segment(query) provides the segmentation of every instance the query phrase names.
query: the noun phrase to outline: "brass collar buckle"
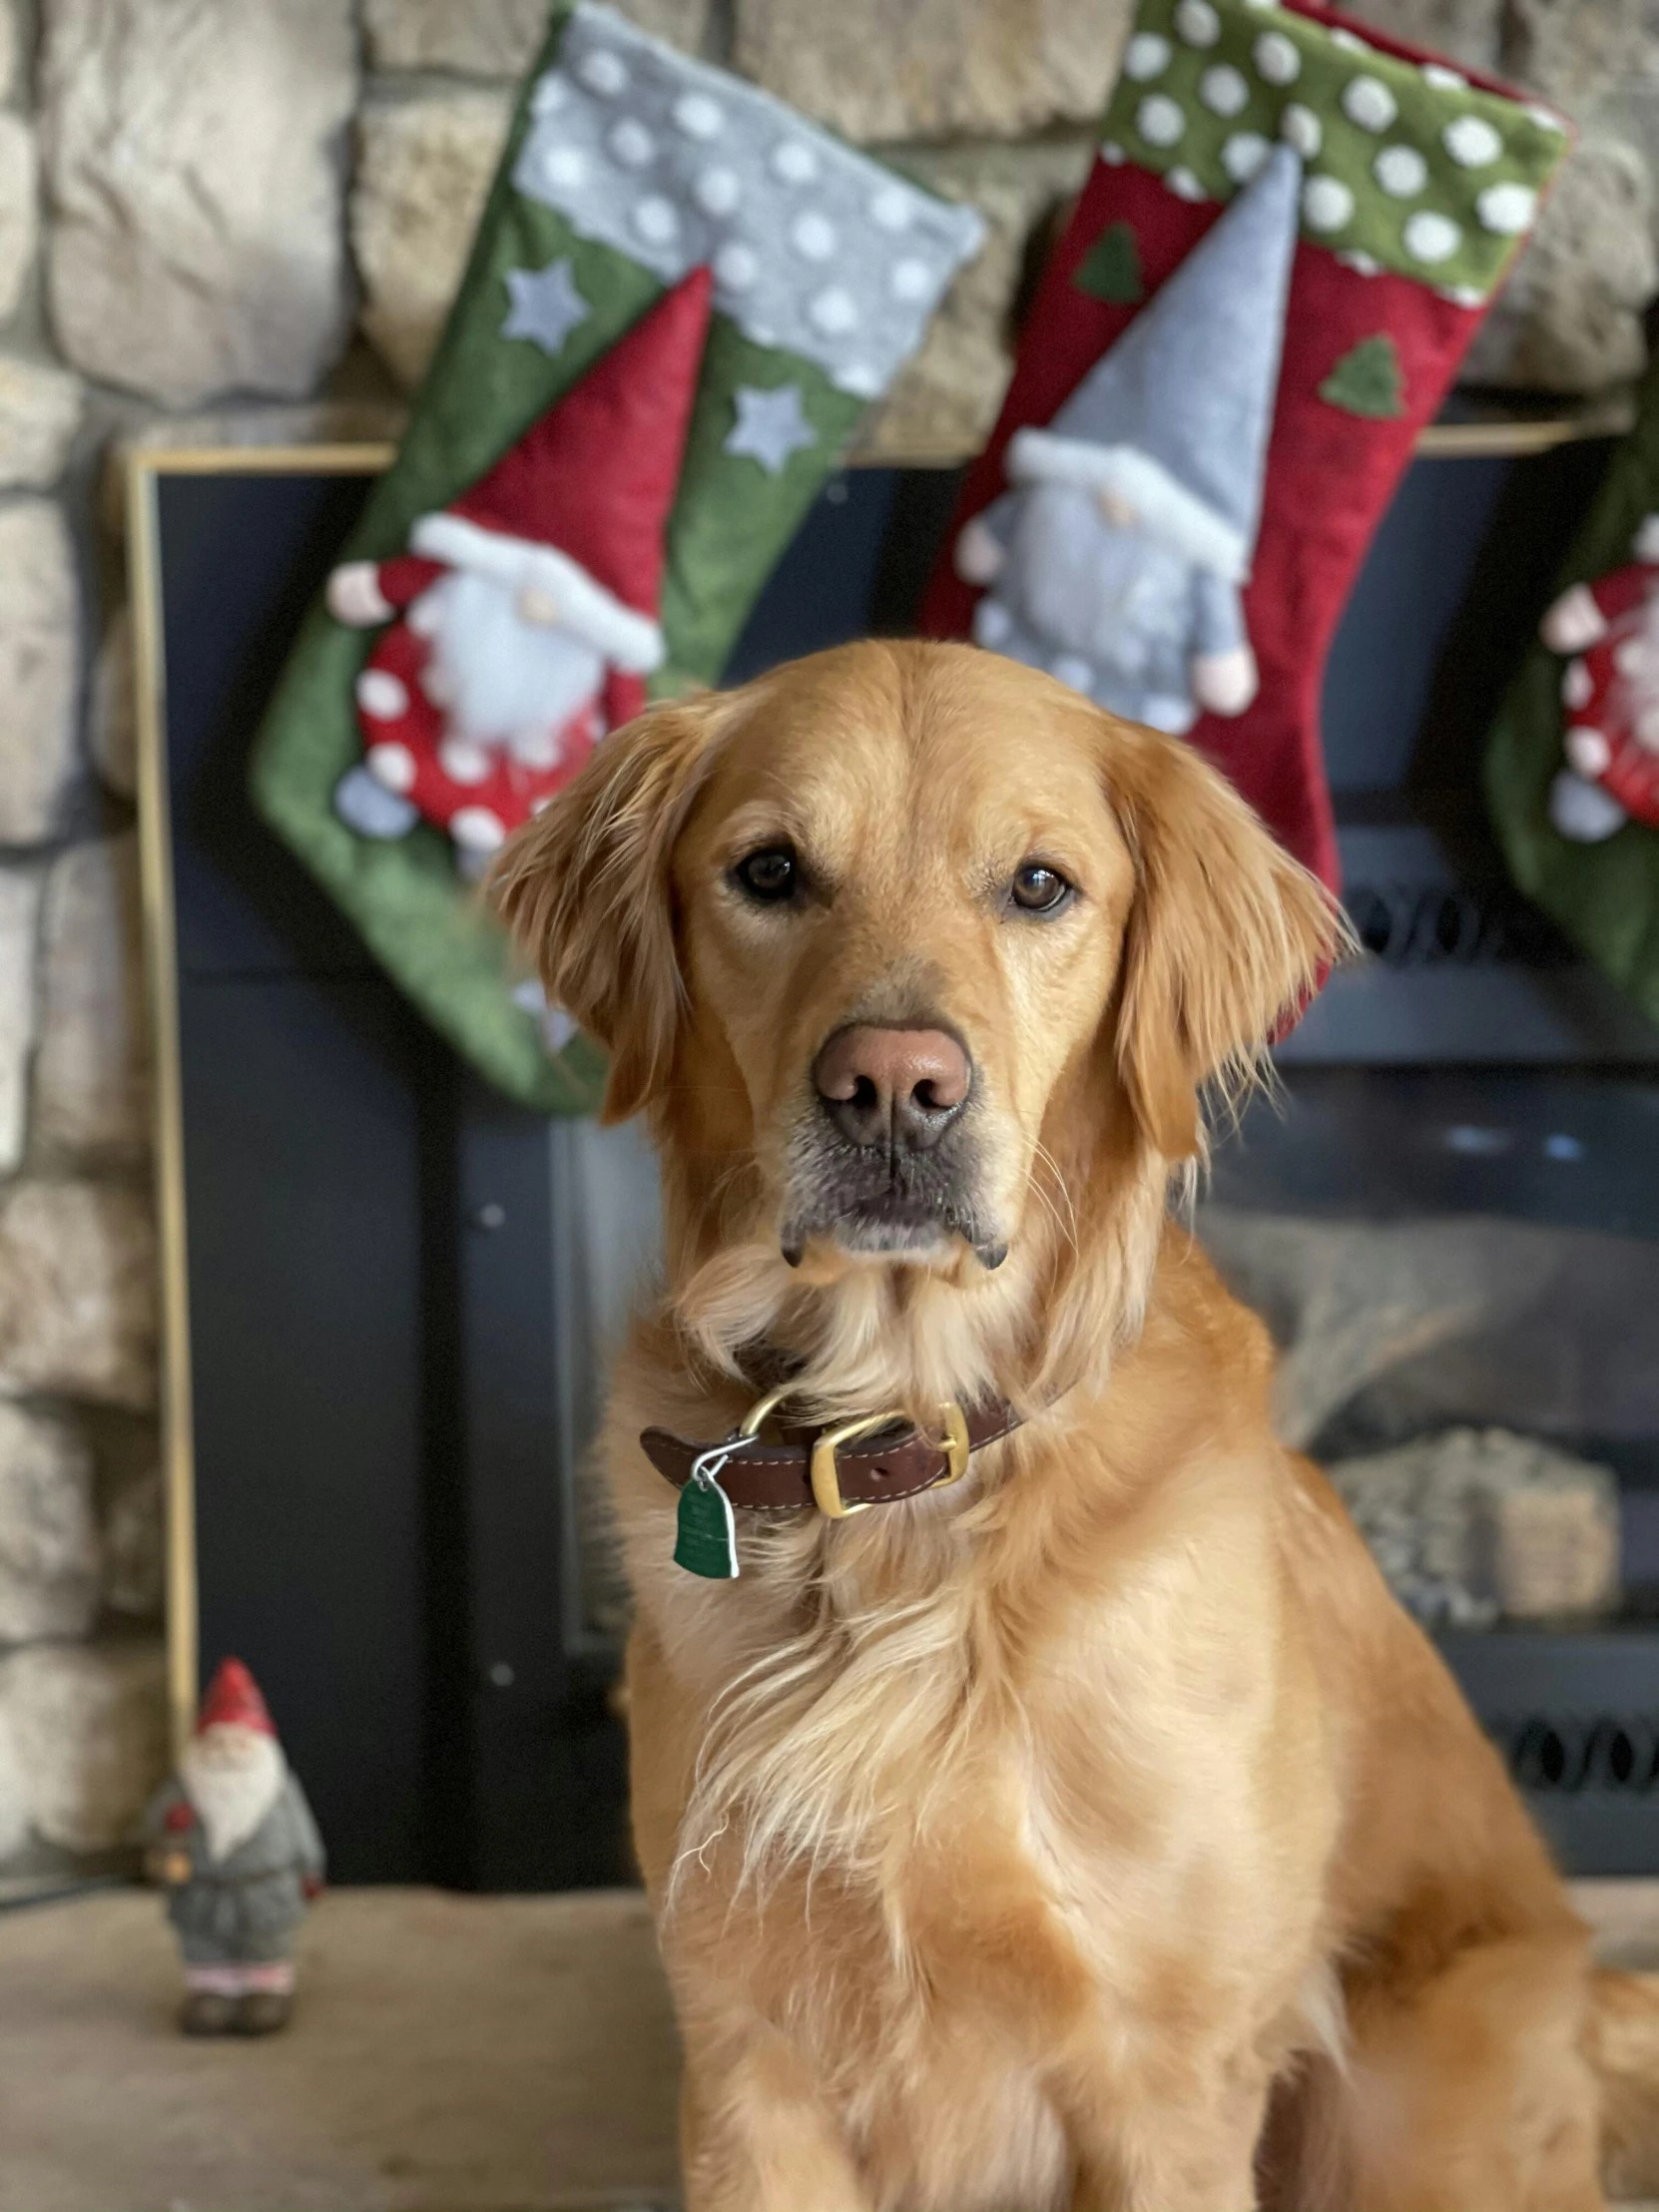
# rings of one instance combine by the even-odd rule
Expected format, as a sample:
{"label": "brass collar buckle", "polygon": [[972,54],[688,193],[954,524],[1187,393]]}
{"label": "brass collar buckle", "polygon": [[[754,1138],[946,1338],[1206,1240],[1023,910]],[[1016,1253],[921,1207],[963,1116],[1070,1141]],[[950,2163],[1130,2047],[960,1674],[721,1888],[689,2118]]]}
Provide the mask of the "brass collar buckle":
{"label": "brass collar buckle", "polygon": [[[828,1518],[840,1519],[864,1511],[880,1500],[846,1501],[840,1490],[836,1453],[842,1445],[905,1420],[902,1412],[895,1409],[849,1419],[823,1430],[812,1443],[810,1466],[812,1491],[819,1510]],[[957,1401],[945,1400],[939,1409],[944,1433],[939,1443],[947,1468],[928,1488],[950,1486],[965,1474],[969,1465],[970,1443],[966,1419]],[[744,1417],[737,1434],[752,1439],[781,1400],[792,1392],[787,1384],[759,1400]]]}

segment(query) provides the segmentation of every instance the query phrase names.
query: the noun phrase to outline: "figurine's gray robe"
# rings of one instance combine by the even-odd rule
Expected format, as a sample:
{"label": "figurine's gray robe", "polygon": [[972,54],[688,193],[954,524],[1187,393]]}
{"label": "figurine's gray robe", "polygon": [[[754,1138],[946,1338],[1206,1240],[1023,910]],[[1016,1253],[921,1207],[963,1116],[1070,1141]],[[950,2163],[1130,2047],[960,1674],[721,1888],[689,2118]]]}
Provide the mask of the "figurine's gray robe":
{"label": "figurine's gray robe", "polygon": [[[286,1769],[276,1800],[252,1834],[221,1861],[210,1856],[206,1829],[177,1778],[165,1785],[148,1806],[144,1825],[146,1840],[156,1849],[189,1854],[192,1870],[189,1881],[168,1887],[168,1910],[188,1964],[248,1963],[283,1959],[289,1954],[293,1933],[307,1907],[307,1884],[313,1889],[322,1882],[326,1863],[321,1840],[298,1780]],[[189,1826],[170,1825],[169,1814],[180,1820],[180,1807],[190,1814]]]}
{"label": "figurine's gray robe", "polygon": [[1041,480],[1003,495],[979,518],[1004,550],[1003,565],[974,612],[974,636],[981,645],[1051,673],[1113,713],[1180,735],[1197,719],[1190,674],[1193,656],[1224,653],[1249,643],[1239,587],[1146,531],[1120,528],[1103,518],[1092,490],[1080,485]]}

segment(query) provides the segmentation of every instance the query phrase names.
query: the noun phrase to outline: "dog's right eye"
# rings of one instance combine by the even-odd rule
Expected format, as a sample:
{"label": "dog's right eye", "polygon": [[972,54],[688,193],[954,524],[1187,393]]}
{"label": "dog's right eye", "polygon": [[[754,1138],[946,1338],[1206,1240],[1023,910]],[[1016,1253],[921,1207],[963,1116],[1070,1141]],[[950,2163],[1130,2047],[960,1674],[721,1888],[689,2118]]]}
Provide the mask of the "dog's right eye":
{"label": "dog's right eye", "polygon": [[790,899],[799,887],[800,869],[793,846],[785,844],[760,848],[748,854],[736,864],[732,872],[735,883],[752,898],[763,903],[780,903]]}

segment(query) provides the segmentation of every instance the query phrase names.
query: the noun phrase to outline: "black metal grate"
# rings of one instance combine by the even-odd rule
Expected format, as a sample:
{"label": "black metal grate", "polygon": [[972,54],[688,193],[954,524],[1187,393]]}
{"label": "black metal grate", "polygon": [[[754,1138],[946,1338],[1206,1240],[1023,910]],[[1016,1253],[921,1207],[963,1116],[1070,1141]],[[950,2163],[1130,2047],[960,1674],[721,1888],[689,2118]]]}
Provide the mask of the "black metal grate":
{"label": "black metal grate", "polygon": [[1500,962],[1538,968],[1572,964],[1578,956],[1549,920],[1527,901],[1503,886],[1479,893],[1460,886],[1359,882],[1346,889],[1344,906],[1365,949],[1393,967]]}
{"label": "black metal grate", "polygon": [[1527,1792],[1570,1794],[1598,1790],[1645,1796],[1659,1785],[1659,1722],[1638,1716],[1601,1716],[1585,1720],[1558,1715],[1529,1717],[1521,1721],[1487,1720],[1484,1727],[1506,1759],[1514,1781]]}

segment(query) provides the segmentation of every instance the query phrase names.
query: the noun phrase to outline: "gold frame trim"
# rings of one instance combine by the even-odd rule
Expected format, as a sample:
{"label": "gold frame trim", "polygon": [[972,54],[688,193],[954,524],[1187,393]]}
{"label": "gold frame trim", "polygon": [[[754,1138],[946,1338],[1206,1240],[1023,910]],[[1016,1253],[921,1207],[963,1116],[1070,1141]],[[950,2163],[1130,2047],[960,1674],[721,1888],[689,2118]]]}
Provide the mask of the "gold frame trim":
{"label": "gold frame trim", "polygon": [[194,1726],[199,1666],[199,1615],[186,1191],[179,1039],[179,985],[168,777],[165,655],[157,487],[162,476],[216,474],[379,474],[396,454],[393,445],[366,443],[305,446],[130,446],[125,457],[126,523],[134,656],[136,770],[142,912],[154,1120],[154,1185],[159,1254],[161,1447],[166,1523],[166,1622],[169,1719],[175,1757]]}

